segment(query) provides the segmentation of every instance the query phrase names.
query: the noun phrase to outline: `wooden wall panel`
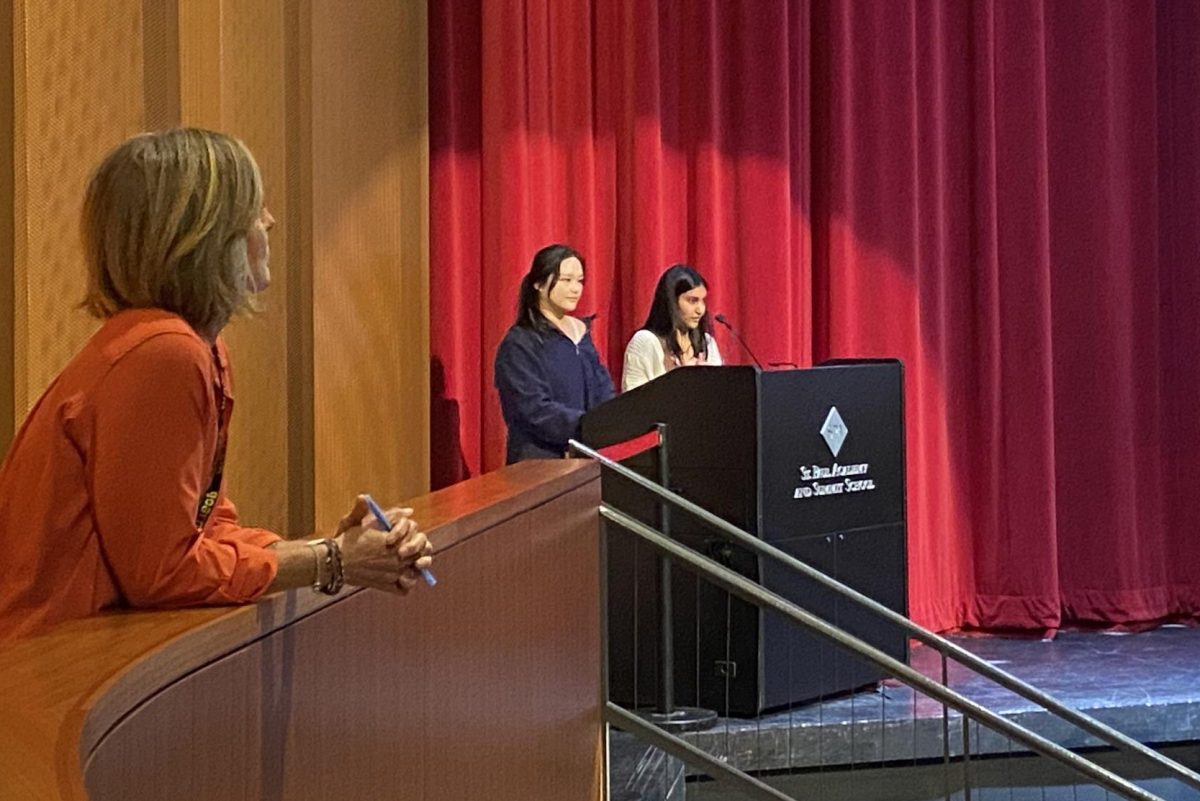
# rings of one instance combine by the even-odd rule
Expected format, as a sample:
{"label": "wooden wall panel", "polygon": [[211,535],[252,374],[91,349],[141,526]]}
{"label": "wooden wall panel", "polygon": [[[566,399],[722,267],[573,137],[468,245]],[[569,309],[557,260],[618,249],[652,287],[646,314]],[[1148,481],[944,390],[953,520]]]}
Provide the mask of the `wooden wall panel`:
{"label": "wooden wall panel", "polygon": [[145,111],[145,129],[156,130],[178,126],[181,120],[180,97],[180,43],[179,10],[175,0],[142,0],[143,12],[143,95]]}
{"label": "wooden wall panel", "polygon": [[[245,520],[274,530],[288,531],[289,411],[288,401],[289,291],[288,229],[297,224],[288,198],[285,69],[285,8],[281,0],[191,0],[178,6],[181,123],[225,131],[241,138],[255,155],[263,175],[267,204],[278,221],[271,238],[272,286],[260,299],[259,313],[233,322],[224,332],[235,364],[236,407],[229,447],[229,492]],[[311,514],[306,525],[296,531],[301,534],[312,527]]]}
{"label": "wooden wall panel", "polygon": [[314,401],[312,255],[313,201],[311,126],[312,112],[310,76],[313,72],[311,45],[311,6],[307,0],[289,0],[285,5],[284,56],[284,74],[286,157],[286,178],[288,210],[287,227],[283,233],[289,258],[286,271],[288,317],[287,352],[289,429],[288,434],[289,467],[287,485],[289,518],[287,531],[296,533],[312,528],[315,522]]}
{"label": "wooden wall panel", "polygon": [[14,416],[13,353],[14,326],[13,265],[13,221],[15,196],[13,191],[14,121],[13,73],[14,55],[13,6],[7,2],[0,2],[0,454],[5,453],[13,434]]}
{"label": "wooden wall panel", "polygon": [[[220,130],[224,121],[222,115],[222,84],[227,74],[222,56],[222,19],[224,8],[223,0],[176,0],[179,31],[179,54],[180,104],[182,124]],[[264,39],[272,33],[264,31]]]}
{"label": "wooden wall panel", "polygon": [[355,493],[369,491],[386,501],[413,495],[428,486],[428,431],[427,174],[425,1],[363,0],[350,4],[329,0],[313,0],[311,26],[313,70],[312,82],[314,415],[317,520],[327,526],[343,515]]}
{"label": "wooden wall panel", "polygon": [[[221,129],[237,133],[256,155],[264,179],[266,203],[278,221],[271,238],[272,286],[262,297],[260,312],[251,318],[233,322],[226,334],[230,351],[237,354],[237,413],[230,441],[230,457],[234,470],[229,491],[247,519],[276,530],[287,530],[287,499],[288,441],[289,424],[287,356],[288,346],[288,304],[291,261],[285,227],[297,225],[289,199],[286,169],[284,10],[281,0],[225,0],[226,11],[221,18]],[[310,313],[300,308],[297,315]]]}
{"label": "wooden wall panel", "polygon": [[107,0],[103,3],[51,2],[22,2],[15,5],[17,74],[14,79],[16,176],[14,287],[15,300],[14,353],[15,414],[22,418],[41,392],[97,327],[95,321],[77,308],[86,288],[78,231],[81,204],[89,172],[113,144],[143,129],[141,0]]}

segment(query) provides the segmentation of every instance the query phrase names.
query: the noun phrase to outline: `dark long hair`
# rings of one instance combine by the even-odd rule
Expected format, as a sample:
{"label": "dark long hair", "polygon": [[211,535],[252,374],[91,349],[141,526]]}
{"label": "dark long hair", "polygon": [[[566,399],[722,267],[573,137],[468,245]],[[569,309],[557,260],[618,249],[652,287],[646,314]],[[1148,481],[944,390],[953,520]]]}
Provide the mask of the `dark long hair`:
{"label": "dark long hair", "polygon": [[693,352],[697,358],[707,354],[707,336],[711,331],[711,320],[707,308],[696,329],[688,329],[680,315],[678,301],[680,296],[700,286],[707,288],[706,280],[692,267],[685,264],[675,264],[665,270],[658,282],[648,316],[642,327],[653,332],[665,341],[665,348],[678,359],[682,359],[683,354],[674,331],[686,332],[692,344]]}
{"label": "dark long hair", "polygon": [[540,310],[538,284],[544,284],[549,292],[558,282],[560,266],[563,261],[572,257],[578,259],[586,271],[586,265],[582,256],[572,248],[562,244],[552,244],[544,247],[535,254],[529,270],[522,280],[519,292],[516,325],[535,329],[540,331],[551,328],[551,323]]}

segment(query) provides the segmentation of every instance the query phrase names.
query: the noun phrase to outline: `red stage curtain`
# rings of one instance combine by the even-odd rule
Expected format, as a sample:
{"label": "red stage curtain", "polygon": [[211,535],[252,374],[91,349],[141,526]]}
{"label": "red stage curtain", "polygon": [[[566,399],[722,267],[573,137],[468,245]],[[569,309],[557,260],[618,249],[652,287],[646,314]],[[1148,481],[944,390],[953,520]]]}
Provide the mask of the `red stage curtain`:
{"label": "red stage curtain", "polygon": [[[490,369],[495,347],[514,316],[516,286],[536,248],[554,240],[571,243],[588,258],[586,310],[597,312],[596,343],[618,379],[624,343],[643,319],[657,275],[672,261],[689,261],[709,278],[713,308],[734,320],[762,360],[806,364],[829,357],[897,356],[907,364],[911,613],[932,627],[1055,629],[1065,621],[1134,622],[1200,612],[1200,516],[1189,503],[1200,439],[1192,398],[1200,382],[1200,324],[1193,309],[1200,297],[1200,4],[1012,1],[967,3],[798,0],[763,3],[566,0],[430,0],[433,473],[436,486],[501,464],[504,435]],[[736,343],[721,335],[721,352],[741,361]]]}

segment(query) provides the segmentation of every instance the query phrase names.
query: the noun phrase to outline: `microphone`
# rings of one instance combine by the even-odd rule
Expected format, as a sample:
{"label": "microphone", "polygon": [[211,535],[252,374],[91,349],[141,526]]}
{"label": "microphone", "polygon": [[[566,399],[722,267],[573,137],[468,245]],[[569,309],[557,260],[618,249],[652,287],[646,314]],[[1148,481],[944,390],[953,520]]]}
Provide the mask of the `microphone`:
{"label": "microphone", "polygon": [[758,359],[745,341],[734,327],[723,314],[716,314],[714,319],[719,323],[726,327],[733,335],[737,341],[750,357],[759,370],[764,370],[762,363]]}

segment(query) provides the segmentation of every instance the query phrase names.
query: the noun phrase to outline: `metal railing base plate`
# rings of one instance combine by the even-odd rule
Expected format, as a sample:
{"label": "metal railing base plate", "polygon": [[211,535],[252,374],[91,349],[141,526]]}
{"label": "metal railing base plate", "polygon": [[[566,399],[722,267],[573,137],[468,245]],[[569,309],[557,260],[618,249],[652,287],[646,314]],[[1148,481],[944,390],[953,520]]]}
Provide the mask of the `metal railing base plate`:
{"label": "metal railing base plate", "polygon": [[635,711],[636,715],[650,723],[668,732],[675,733],[704,731],[715,727],[718,720],[717,713],[713,710],[697,707],[686,707],[676,707],[670,714],[650,709],[639,709]]}

